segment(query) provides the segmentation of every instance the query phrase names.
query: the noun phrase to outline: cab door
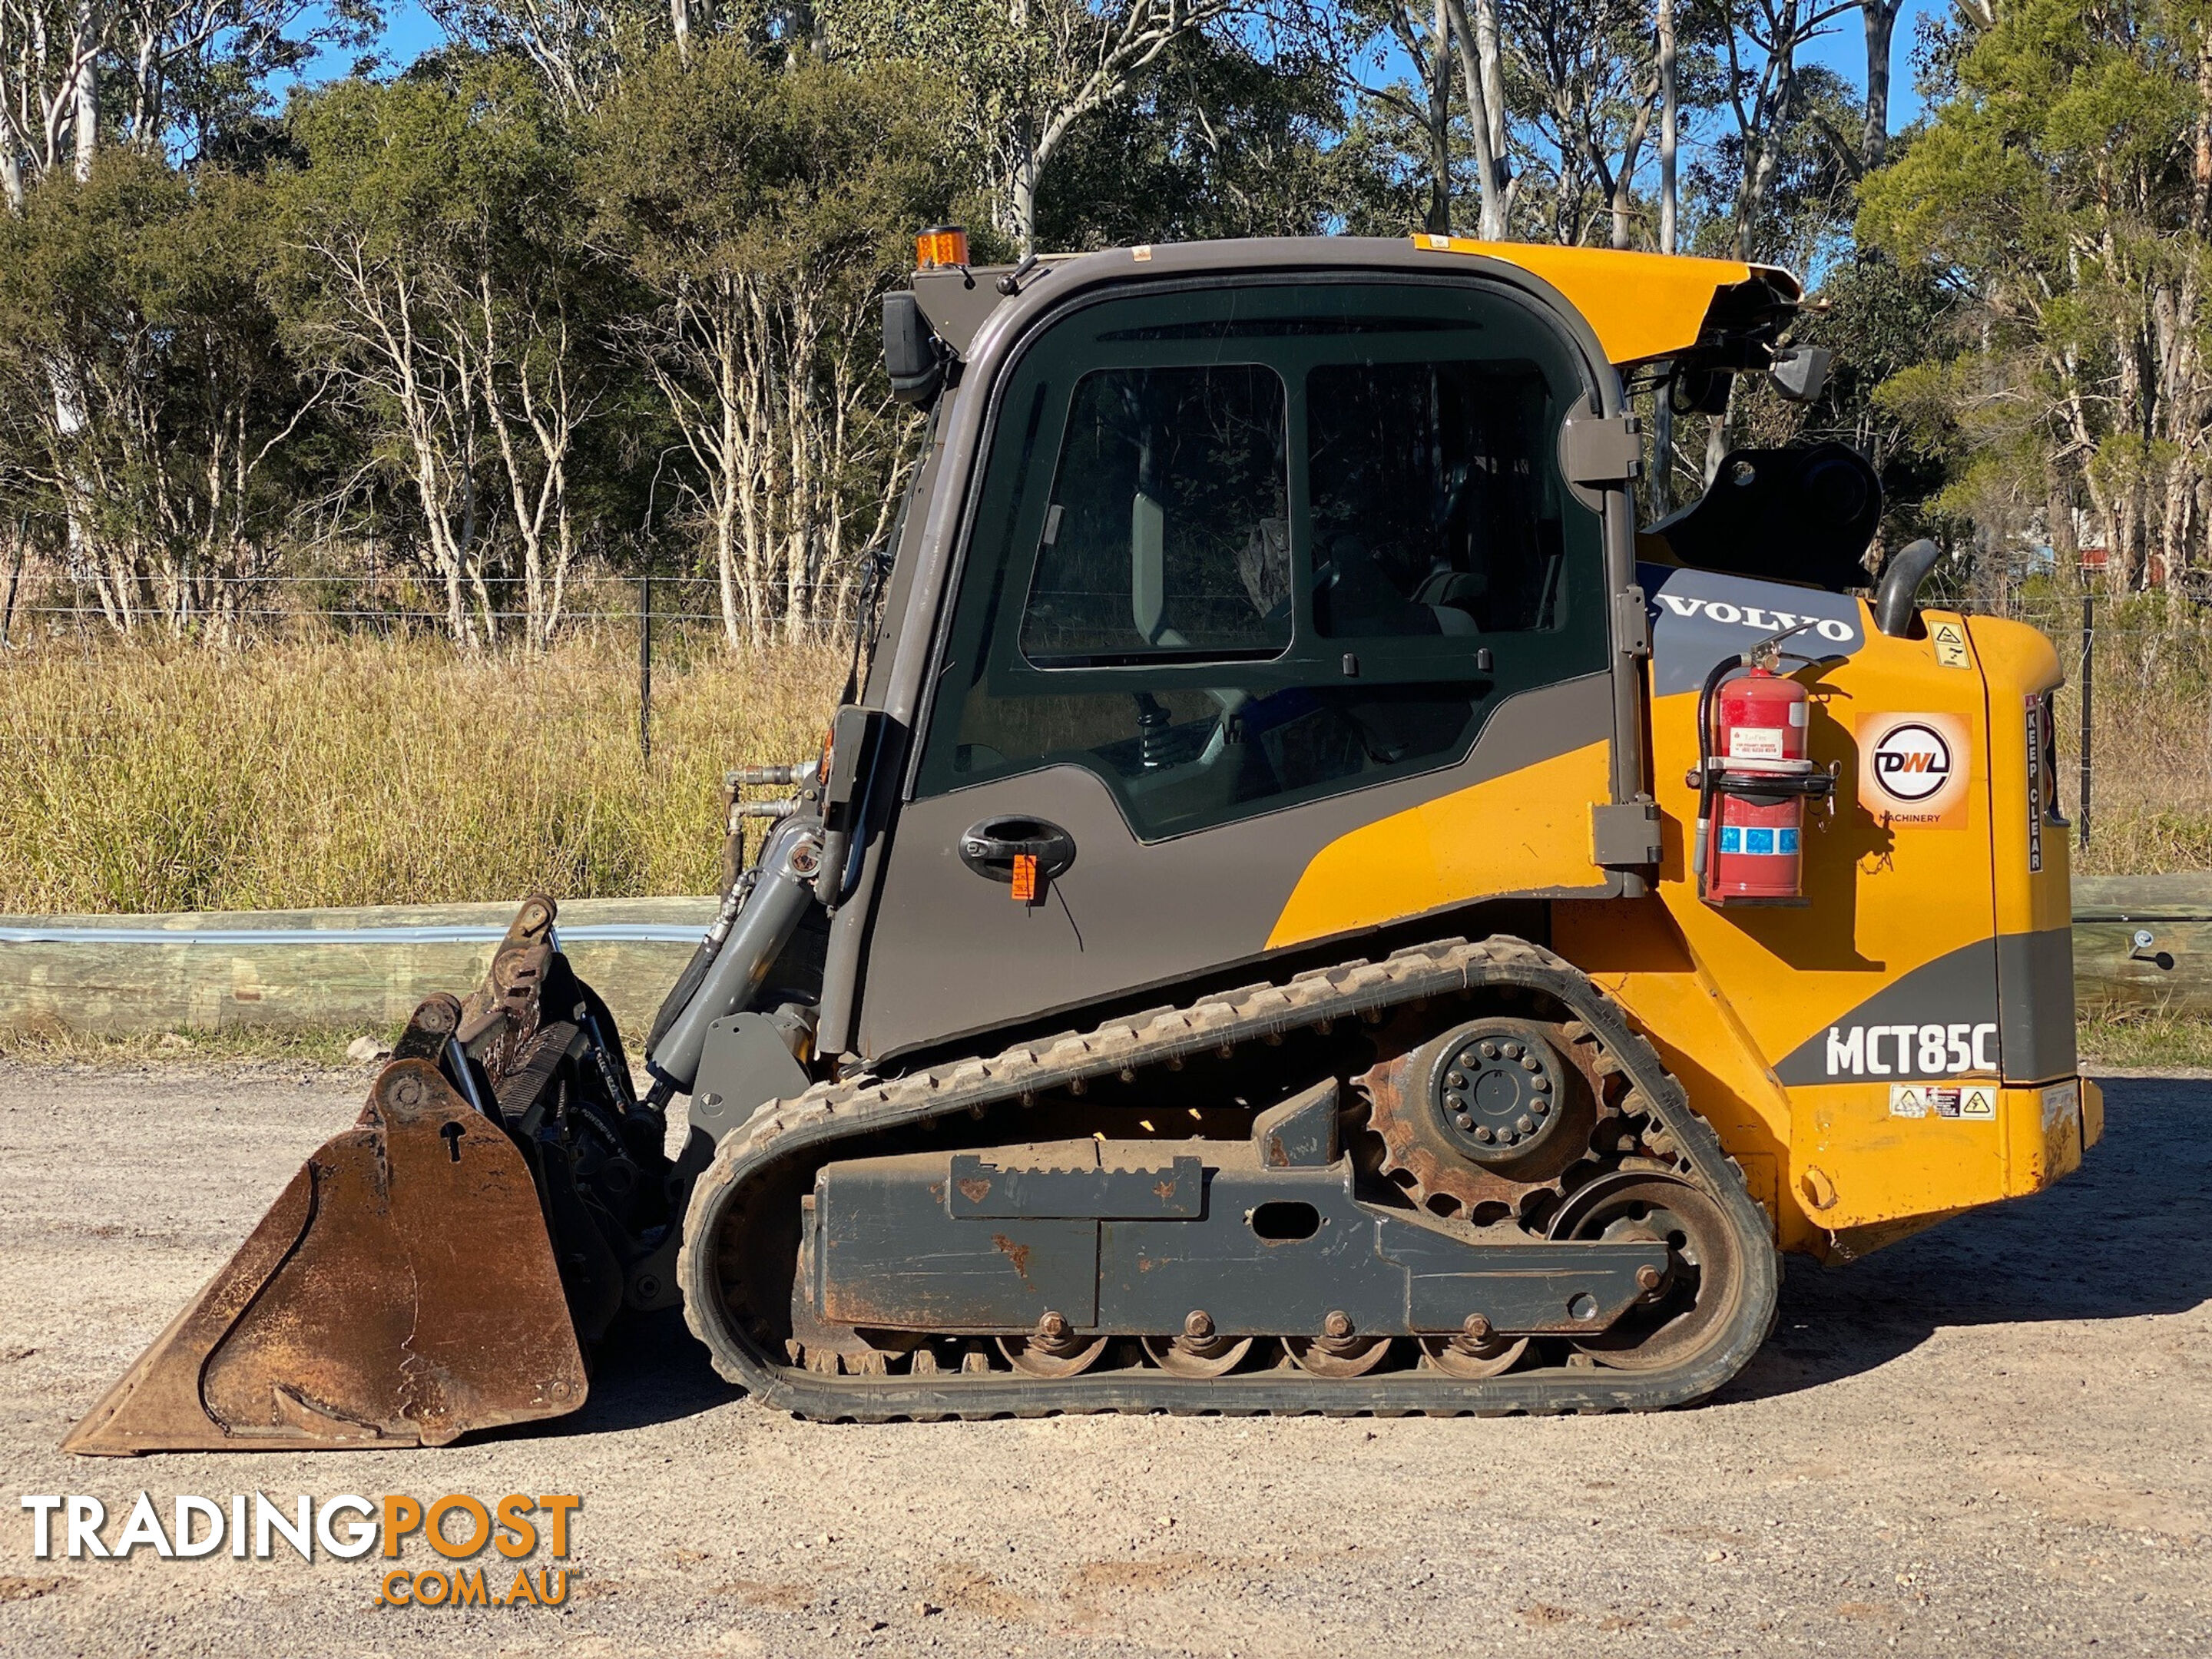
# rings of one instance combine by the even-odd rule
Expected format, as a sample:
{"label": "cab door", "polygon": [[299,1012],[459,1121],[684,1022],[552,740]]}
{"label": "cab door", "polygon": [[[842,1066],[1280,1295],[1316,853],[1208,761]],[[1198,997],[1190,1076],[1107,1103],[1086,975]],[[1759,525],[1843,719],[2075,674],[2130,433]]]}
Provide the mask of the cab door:
{"label": "cab door", "polygon": [[1613,717],[1602,524],[1559,476],[1560,424],[1592,401],[1583,362],[1544,311],[1501,286],[1350,278],[1129,290],[1062,313],[1034,333],[1000,380],[914,755],[878,881],[860,996],[860,1051],[872,1057],[1140,993],[1282,950],[1496,896],[1605,891],[1591,854],[1590,805],[1608,799]]}

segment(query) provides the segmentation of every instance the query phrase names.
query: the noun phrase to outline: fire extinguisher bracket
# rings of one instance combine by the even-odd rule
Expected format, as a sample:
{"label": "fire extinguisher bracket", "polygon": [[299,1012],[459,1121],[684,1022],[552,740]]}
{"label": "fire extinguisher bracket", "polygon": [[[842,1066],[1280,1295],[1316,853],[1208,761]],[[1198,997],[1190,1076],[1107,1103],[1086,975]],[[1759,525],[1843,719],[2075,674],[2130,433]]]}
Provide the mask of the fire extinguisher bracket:
{"label": "fire extinguisher bracket", "polygon": [[1811,699],[1805,685],[1779,672],[1771,649],[1718,662],[1708,676],[1699,702],[1699,760],[1690,781],[1701,794],[1692,866],[1702,900],[1715,906],[1802,904],[1802,839],[1806,801],[1831,797],[1837,773],[1816,767],[1807,753]]}

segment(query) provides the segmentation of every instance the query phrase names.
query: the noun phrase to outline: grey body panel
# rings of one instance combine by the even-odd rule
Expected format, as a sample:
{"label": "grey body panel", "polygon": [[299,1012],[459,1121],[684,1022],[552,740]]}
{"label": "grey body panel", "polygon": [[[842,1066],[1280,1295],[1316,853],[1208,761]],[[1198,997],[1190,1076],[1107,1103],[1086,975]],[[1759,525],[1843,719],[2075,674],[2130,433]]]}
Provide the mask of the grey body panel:
{"label": "grey body panel", "polygon": [[2063,927],[2025,933],[2002,935],[1996,940],[2001,1041],[2007,1079],[2033,1083],[2075,1074],[2077,1064],[2072,927]]}
{"label": "grey body panel", "polygon": [[[957,1172],[975,1155],[922,1153],[830,1164],[817,1176],[812,1214],[815,1308],[823,1321],[880,1328],[1024,1334],[1053,1311],[1080,1330],[1135,1335],[1177,1332],[1189,1312],[1203,1309],[1224,1336],[1319,1334],[1331,1312],[1346,1313],[1361,1334],[1457,1332],[1475,1314],[1502,1332],[1584,1332],[1602,1328],[1641,1298],[1638,1269],[1667,1270],[1663,1242],[1557,1243],[1520,1237],[1497,1243],[1355,1198],[1352,1163],[1269,1169],[1253,1143],[1205,1143],[1202,1205],[1154,1198],[1151,1185],[1195,1188],[1196,1143],[1085,1142],[994,1150],[986,1164],[1032,1156],[1041,1167],[1020,1172],[1038,1207],[1028,1217],[963,1213]],[[1061,1216],[1069,1177],[1088,1176],[1102,1197],[1111,1176],[1132,1213]],[[1286,1231],[1271,1226],[1267,1209],[1298,1218]],[[1096,1157],[1096,1170],[1070,1168]]]}
{"label": "grey body panel", "polygon": [[756,1012],[742,1012],[714,1021],[708,1028],[690,1106],[689,1123],[714,1141],[746,1121],[763,1103],[805,1093],[812,1080],[792,1053],[776,1024],[769,1016]]}
{"label": "grey body panel", "polygon": [[[1591,327],[1551,284],[1502,260],[1417,248],[1409,239],[1284,238],[1157,246],[1140,261],[1127,248],[1048,263],[1027,278],[1021,293],[988,309],[964,348],[960,384],[939,404],[932,482],[898,550],[891,599],[865,697],[912,737],[927,717],[939,629],[964,544],[994,388],[1001,383],[1012,356],[1035,325],[1076,297],[1139,282],[1370,274],[1498,285],[1539,302],[1583,359],[1598,416],[1623,412],[1621,383]],[[950,854],[951,836],[994,809],[987,805],[958,823],[906,823],[911,771],[894,801],[880,798],[866,827],[859,880],[833,922],[818,1036],[824,1052],[854,1049],[870,1058],[1019,1016],[988,1012],[999,1005],[1064,1006],[977,987],[939,984],[920,990],[914,1003],[885,1013],[874,1006],[914,969],[939,978],[917,945],[957,945],[957,940],[917,940],[913,915],[878,915],[878,896],[902,885],[909,861],[884,856],[891,838],[923,840],[926,860]],[[1632,799],[1647,789],[1641,625],[1633,641],[1618,630],[1609,679],[1601,679],[1615,799]],[[1626,484],[1602,491],[1607,582],[1621,595],[1635,587],[1633,504]],[[1188,961],[1188,971],[1243,958],[1260,946],[1233,948],[1217,939]],[[1157,961],[1152,975],[1111,985],[1097,971],[1083,975],[1087,997],[1168,977]],[[987,978],[1028,976],[1019,959],[992,954],[975,964]],[[1376,796],[1360,796],[1350,823],[1388,811]],[[1642,891],[1637,873],[1613,876],[1605,891]],[[1166,915],[1168,901],[1146,899],[1147,911],[1164,926],[1184,927]],[[976,297],[963,292],[963,326]],[[892,904],[904,909],[915,896],[901,892]],[[1279,831],[1284,817],[1255,821]],[[920,744],[905,742],[910,768]]]}
{"label": "grey body panel", "polygon": [[[2029,1083],[2070,1074],[2075,1070],[2074,1016],[2070,930],[2057,929],[1977,941],[1941,956],[1905,975],[1799,1045],[1775,1066],[1776,1075],[1785,1086],[1878,1079],[1896,1082],[1938,1081],[1966,1076]],[[1944,1034],[1944,1066],[1923,1065],[1938,1027]],[[1966,1045],[1966,1064],[1956,1063],[1960,1041]]]}
{"label": "grey body panel", "polygon": [[[1258,958],[1308,863],[1334,840],[1374,820],[1607,738],[1612,729],[1608,678],[1595,674],[1519,694],[1500,702],[1460,764],[1162,842],[1139,842],[1106,784],[1091,771],[1066,763],[903,805],[890,849],[870,949],[860,1044],[871,1057],[998,1026]],[[967,827],[997,815],[1044,818],[1070,831],[1079,848],[1073,867],[1048,884],[1041,905],[1015,904],[1005,885],[979,878],[960,862],[957,845]],[[1582,897],[1612,890],[1595,884]]]}
{"label": "grey body panel", "polygon": [[1651,621],[1653,696],[1698,690],[1714,665],[1787,628],[1810,623],[1781,647],[1812,658],[1854,655],[1865,643],[1861,601],[1850,596],[1720,573],[1646,564],[1638,567]]}

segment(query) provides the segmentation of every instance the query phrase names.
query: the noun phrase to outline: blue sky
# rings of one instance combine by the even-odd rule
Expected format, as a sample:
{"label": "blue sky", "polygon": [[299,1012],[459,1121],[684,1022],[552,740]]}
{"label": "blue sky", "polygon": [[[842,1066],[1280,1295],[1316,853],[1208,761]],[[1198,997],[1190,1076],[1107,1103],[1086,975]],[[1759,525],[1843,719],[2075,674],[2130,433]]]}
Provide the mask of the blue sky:
{"label": "blue sky", "polygon": [[[1893,132],[1911,123],[1920,113],[1922,106],[1913,84],[1912,54],[1921,17],[1948,12],[1952,8],[1942,0],[1905,0],[1893,33],[1890,124]],[[1828,27],[1830,31],[1802,56],[1804,59],[1833,70],[1856,85],[1863,73],[1864,40],[1862,20],[1855,11],[1836,18]]]}
{"label": "blue sky", "polygon": [[[1891,114],[1893,130],[1910,124],[1920,112],[1920,101],[1912,86],[1911,52],[1921,16],[1948,9],[1945,0],[1907,0],[1895,30]],[[416,0],[388,0],[386,28],[380,46],[386,58],[404,64],[437,43],[440,31]],[[1803,54],[1806,60],[1828,67],[1856,83],[1863,73],[1863,35],[1858,15],[1853,11],[1833,19],[1826,33]],[[350,67],[350,54],[332,52],[316,61],[305,78],[312,82],[342,76]]]}

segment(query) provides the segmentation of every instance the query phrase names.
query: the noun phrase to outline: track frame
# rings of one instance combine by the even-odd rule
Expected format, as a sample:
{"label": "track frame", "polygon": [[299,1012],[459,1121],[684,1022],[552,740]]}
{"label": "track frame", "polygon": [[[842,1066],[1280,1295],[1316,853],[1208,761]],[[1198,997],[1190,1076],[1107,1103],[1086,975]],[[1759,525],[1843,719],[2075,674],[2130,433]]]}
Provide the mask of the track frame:
{"label": "track frame", "polygon": [[[874,1423],[1115,1412],[1185,1414],[1469,1415],[1551,1414],[1662,1409],[1701,1399],[1728,1382],[1766,1340],[1777,1316],[1780,1273],[1770,1216],[1750,1195],[1740,1168],[1617,1003],[1562,957],[1528,941],[1500,935],[1476,943],[1457,938],[1302,974],[1282,984],[1264,984],[890,1079],[860,1077],[819,1085],[798,1097],[769,1103],[724,1139],[692,1191],[678,1266],[688,1325],[708,1349],[717,1372],[766,1405],[820,1420]],[[1155,1370],[1091,1372],[1052,1381],[1005,1372],[836,1376],[786,1364],[762,1349],[729,1309],[719,1273],[720,1235],[734,1201],[775,1165],[836,1143],[1315,1026],[1346,1018],[1373,1022],[1410,1003],[1491,988],[1537,989],[1583,1022],[1629,1079],[1630,1099],[1667,1134],[1663,1155],[1719,1205],[1742,1254],[1743,1274],[1733,1309],[1706,1345],[1674,1364],[1639,1372],[1571,1365],[1469,1379],[1428,1370],[1337,1379],[1285,1370],[1193,1379]]]}

